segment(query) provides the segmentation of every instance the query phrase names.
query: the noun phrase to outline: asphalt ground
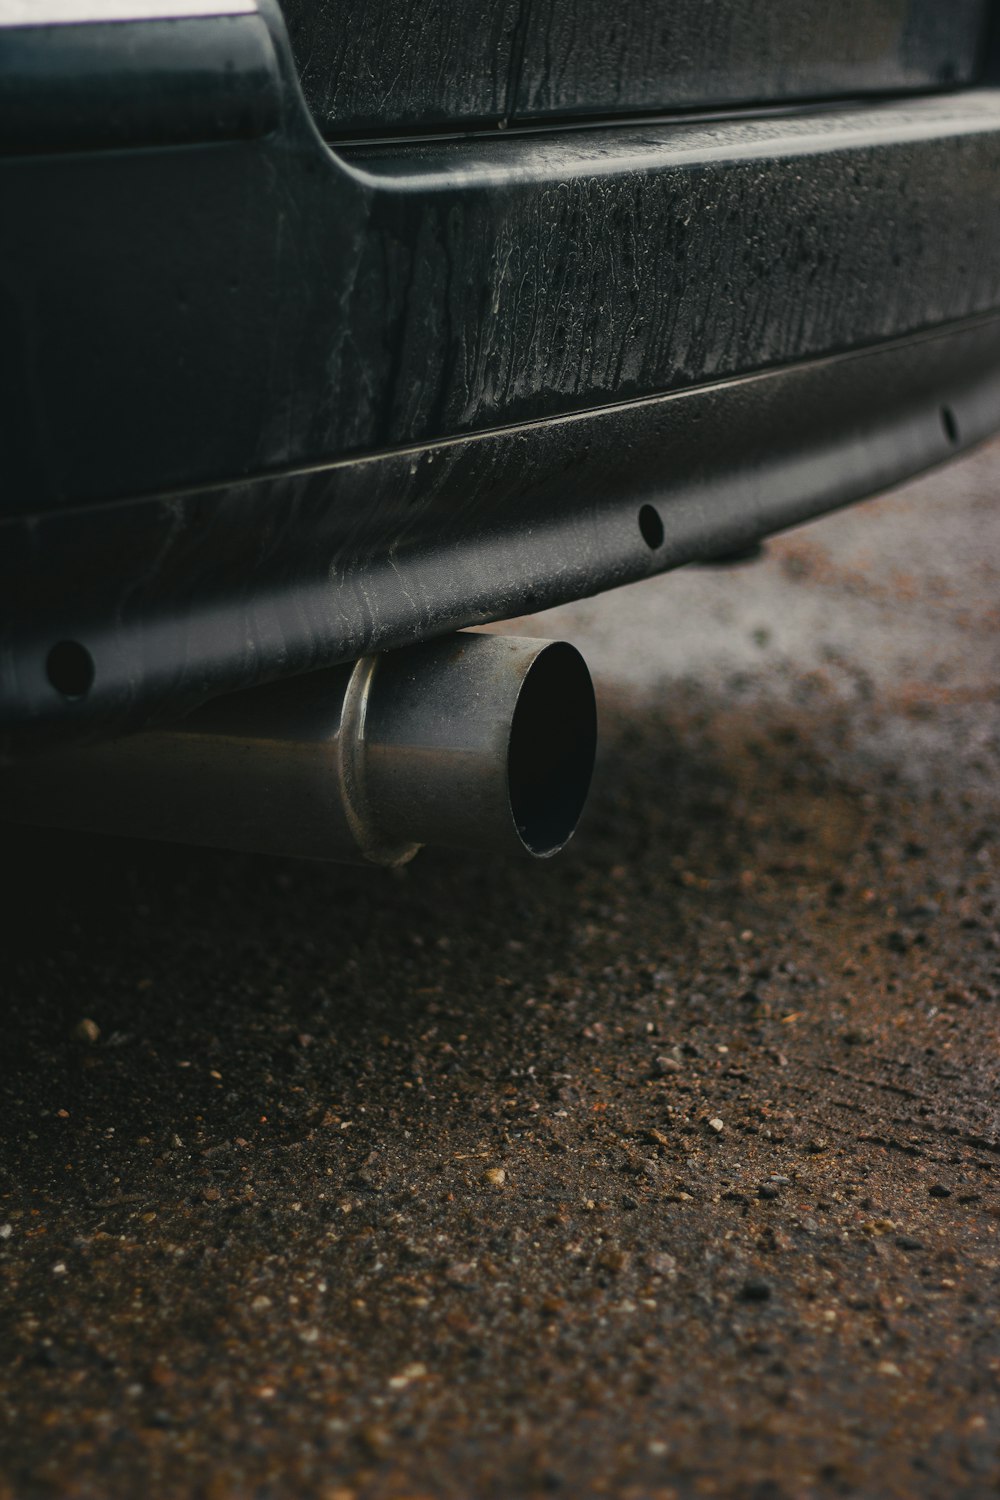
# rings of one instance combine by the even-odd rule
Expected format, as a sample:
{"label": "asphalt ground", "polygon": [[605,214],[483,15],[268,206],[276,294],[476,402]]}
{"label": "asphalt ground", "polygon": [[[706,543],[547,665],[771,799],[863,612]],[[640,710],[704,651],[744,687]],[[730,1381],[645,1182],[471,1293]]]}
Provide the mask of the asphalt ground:
{"label": "asphalt ground", "polygon": [[541,865],[428,851],[397,874],[85,838],[6,832],[0,1092],[0,1497],[317,1497],[322,1500],[572,1496],[650,1497],[985,1496],[1000,1488],[1000,950],[996,844],[1000,824],[1000,444],[903,489],[778,539],[752,567],[683,572],[517,625],[576,640],[599,675],[602,746],[590,811],[570,850]]}

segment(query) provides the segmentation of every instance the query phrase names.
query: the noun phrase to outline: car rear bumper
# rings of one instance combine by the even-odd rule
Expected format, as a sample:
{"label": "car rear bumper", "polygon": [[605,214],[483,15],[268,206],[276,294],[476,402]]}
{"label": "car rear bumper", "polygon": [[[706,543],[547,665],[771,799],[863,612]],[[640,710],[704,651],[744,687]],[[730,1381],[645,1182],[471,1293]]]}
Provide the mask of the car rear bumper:
{"label": "car rear bumper", "polygon": [[[6,93],[1,120],[0,322],[4,330],[0,538],[2,730],[6,753],[60,738],[141,726],[237,687],[579,596],[734,547],[901,479],[1000,426],[1000,92],[986,88],[732,117],[336,146],[322,140],[302,98],[280,13],[267,1],[239,16],[0,31],[0,65],[32,86]],[[94,666],[87,690],[67,695],[51,677],[50,650],[75,641]]]}

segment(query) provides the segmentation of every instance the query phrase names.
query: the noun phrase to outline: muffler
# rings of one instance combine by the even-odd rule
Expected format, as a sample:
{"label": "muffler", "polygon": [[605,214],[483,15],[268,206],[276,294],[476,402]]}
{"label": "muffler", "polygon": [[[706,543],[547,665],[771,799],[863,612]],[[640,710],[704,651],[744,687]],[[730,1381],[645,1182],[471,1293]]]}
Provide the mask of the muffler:
{"label": "muffler", "polygon": [[178,724],[56,754],[0,777],[0,813],[16,821],[319,859],[403,864],[424,844],[548,857],[564,846],[575,829],[589,789],[596,746],[596,707],[590,674],[578,650],[567,643],[461,631],[442,639],[215,699]]}

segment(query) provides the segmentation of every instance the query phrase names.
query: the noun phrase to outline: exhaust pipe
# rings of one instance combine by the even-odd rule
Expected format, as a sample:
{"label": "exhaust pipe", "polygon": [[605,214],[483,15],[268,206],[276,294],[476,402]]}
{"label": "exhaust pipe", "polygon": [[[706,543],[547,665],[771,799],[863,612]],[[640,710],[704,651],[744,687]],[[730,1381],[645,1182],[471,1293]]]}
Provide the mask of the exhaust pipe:
{"label": "exhaust pipe", "polygon": [[596,707],[590,674],[580,653],[569,643],[462,632],[448,637],[217,699],[176,725],[61,753],[4,774],[0,784],[0,812],[22,822],[320,859],[403,864],[424,844],[550,857],[566,844],[576,827],[590,784],[596,746]]}

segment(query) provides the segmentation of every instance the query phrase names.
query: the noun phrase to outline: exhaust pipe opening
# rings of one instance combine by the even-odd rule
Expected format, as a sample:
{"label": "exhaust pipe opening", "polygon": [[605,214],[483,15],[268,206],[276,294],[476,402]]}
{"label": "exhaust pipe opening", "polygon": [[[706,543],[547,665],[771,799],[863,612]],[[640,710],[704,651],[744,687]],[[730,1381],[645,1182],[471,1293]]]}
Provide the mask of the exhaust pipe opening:
{"label": "exhaust pipe opening", "polygon": [[549,857],[565,845],[577,827],[589,790],[595,757],[597,732],[596,706],[590,674],[580,653],[566,642],[554,642],[535,658],[524,679],[511,721],[507,760],[508,798],[515,829],[526,850],[538,857]]}

